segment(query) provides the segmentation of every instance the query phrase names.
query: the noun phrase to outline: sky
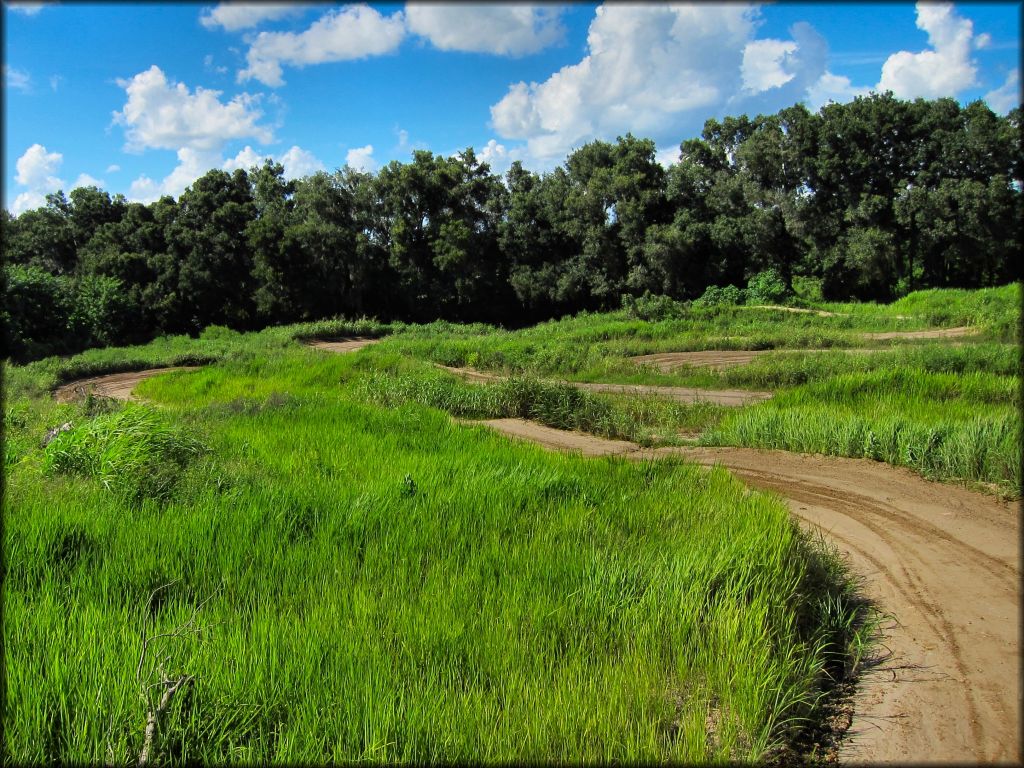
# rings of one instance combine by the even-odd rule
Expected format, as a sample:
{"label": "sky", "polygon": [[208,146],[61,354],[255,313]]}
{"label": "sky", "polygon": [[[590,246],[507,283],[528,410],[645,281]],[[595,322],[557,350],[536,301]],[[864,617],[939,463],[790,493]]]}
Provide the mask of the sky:
{"label": "sky", "polygon": [[43,205],[47,193],[91,185],[143,202],[179,193],[210,168],[247,168],[273,157],[291,178],[347,165],[371,172],[395,159],[406,163],[417,148],[448,156],[470,147],[499,174],[517,160],[538,173],[558,166],[572,150],[596,139],[610,141],[629,132],[655,141],[663,164],[677,160],[680,142],[699,135],[706,118],[771,113],[802,100],[812,111],[831,101],[846,102],[862,94],[889,90],[902,99],[952,97],[965,104],[980,98],[1001,115],[1020,103],[1020,3],[865,3],[589,4],[471,4],[123,3],[116,4],[4,2],[3,205],[14,214]]}

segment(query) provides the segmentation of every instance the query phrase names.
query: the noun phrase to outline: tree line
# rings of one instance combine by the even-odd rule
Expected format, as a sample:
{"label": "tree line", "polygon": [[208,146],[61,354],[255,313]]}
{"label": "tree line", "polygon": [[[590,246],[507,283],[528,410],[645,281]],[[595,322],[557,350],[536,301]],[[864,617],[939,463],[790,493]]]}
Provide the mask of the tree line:
{"label": "tree line", "polygon": [[687,301],[726,286],[742,286],[770,272],[789,290],[795,279],[815,281],[824,299],[890,300],[922,287],[989,287],[1017,279],[1022,203],[1020,108],[1001,118],[979,100],[964,107],[952,99],[903,101],[888,93],[825,106],[815,114],[798,104],[773,114],[708,120],[700,137],[682,142],[678,161],[666,169],[656,161],[654,142],[630,135],[583,145],[551,172],[537,174],[517,163],[501,178],[469,148],[451,158],[417,150],[409,163],[391,162],[372,175],[348,168],[289,181],[275,162],[231,173],[212,169],[179,195],[142,205],[90,186],[49,195],[45,206],[14,217],[3,211],[4,316],[6,356],[19,361],[93,346],[142,342],[164,333],[196,333],[213,323],[241,330],[338,315],[409,321],[481,321],[516,326],[583,310],[611,309],[649,294]]}

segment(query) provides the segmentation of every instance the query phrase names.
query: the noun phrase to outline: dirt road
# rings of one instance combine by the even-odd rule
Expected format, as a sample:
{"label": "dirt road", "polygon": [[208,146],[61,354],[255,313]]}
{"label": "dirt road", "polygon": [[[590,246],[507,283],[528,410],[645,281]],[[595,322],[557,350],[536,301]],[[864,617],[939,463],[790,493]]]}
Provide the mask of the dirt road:
{"label": "dirt road", "polygon": [[60,402],[68,402],[91,393],[97,396],[108,397],[120,400],[139,400],[133,393],[134,388],[141,380],[173,371],[194,370],[196,366],[178,366],[112,374],[79,380],[63,385],[54,391],[54,398]]}
{"label": "dirt road", "polygon": [[[195,370],[198,366],[177,366],[111,374],[73,381],[56,389],[53,394],[55,399],[60,402],[67,402],[84,396],[90,392],[95,395],[128,401],[140,399],[133,392],[136,385],[143,380],[158,375],[173,371],[184,370]],[[330,341],[312,340],[303,343],[309,346],[331,352],[340,353],[354,352],[380,339],[357,337]]]}
{"label": "dirt road", "polygon": [[356,337],[352,338],[329,341],[323,340],[308,340],[303,342],[308,346],[326,351],[340,353],[353,352],[371,344],[378,342],[379,338]]}
{"label": "dirt road", "polygon": [[963,337],[978,334],[978,328],[969,326],[917,331],[898,331],[860,334],[865,338],[871,340],[894,340],[905,339],[909,340],[926,339],[939,339]]}
{"label": "dirt road", "polygon": [[643,449],[632,443],[561,431],[517,419],[478,422],[511,436],[553,449],[579,451],[589,456],[618,454],[636,460],[675,454],[704,465],[721,464],[751,486],[779,494],[804,525],[822,530],[848,556],[855,571],[864,577],[866,593],[896,620],[887,626],[883,642],[893,655],[863,676],[850,729],[840,751],[840,762],[1001,762],[1016,763],[1020,760],[1019,527],[1018,506],[955,486],[929,482],[908,471],[871,461],[730,448],[679,448]]}
{"label": "dirt road", "polygon": [[[603,393],[655,395],[684,403],[706,402],[726,406],[739,406],[772,398],[772,392],[741,390],[715,390],[686,387],[592,383],[565,381],[558,382],[589,391]],[[469,381],[480,382],[493,382],[503,380],[504,376],[467,369],[439,365],[437,366]]]}

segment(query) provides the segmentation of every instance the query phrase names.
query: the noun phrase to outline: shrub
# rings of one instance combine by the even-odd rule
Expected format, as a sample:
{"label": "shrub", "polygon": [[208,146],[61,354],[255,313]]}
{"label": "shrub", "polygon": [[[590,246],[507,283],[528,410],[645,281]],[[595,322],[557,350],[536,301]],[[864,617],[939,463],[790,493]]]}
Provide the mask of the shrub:
{"label": "shrub", "polygon": [[712,285],[705,290],[704,294],[693,302],[694,305],[706,307],[726,305],[740,305],[746,303],[747,297],[747,291],[732,285],[725,286],[724,288]]}
{"label": "shrub", "polygon": [[792,295],[792,293],[778,269],[770,268],[755,275],[748,281],[746,303],[755,304],[780,304]]}
{"label": "shrub", "polygon": [[98,480],[103,486],[130,501],[141,501],[144,497],[163,499],[169,496],[181,472],[191,460],[207,450],[203,444],[179,427],[168,424],[162,416],[150,408],[131,405],[119,411],[100,416],[56,436],[45,448],[43,470],[45,474],[74,474]]}
{"label": "shrub", "polygon": [[637,297],[627,294],[622,295],[622,307],[630,318],[653,322],[680,318],[684,316],[686,304],[675,300],[666,295],[656,295],[646,290],[642,297]]}

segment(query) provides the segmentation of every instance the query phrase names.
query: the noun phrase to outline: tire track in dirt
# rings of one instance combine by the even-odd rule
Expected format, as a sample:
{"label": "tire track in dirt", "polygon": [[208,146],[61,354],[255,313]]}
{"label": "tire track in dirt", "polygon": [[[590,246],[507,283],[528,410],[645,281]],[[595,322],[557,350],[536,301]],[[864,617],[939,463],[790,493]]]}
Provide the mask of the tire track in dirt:
{"label": "tire track in dirt", "polygon": [[[54,389],[53,396],[58,402],[67,402],[84,397],[88,394],[126,401],[140,401],[133,391],[140,382],[153,376],[175,371],[196,370],[202,366],[172,366],[109,374],[72,381]],[[344,353],[353,352],[380,340],[379,338],[353,337],[334,340],[311,340],[303,342],[306,346],[334,353]]]}
{"label": "tire track in dirt", "polygon": [[89,394],[127,401],[137,401],[141,399],[133,394],[134,387],[143,380],[159,375],[175,371],[196,370],[199,366],[176,366],[110,374],[72,381],[57,388],[52,394],[58,402],[69,402],[84,397]]}
{"label": "tire track in dirt", "polygon": [[[655,395],[679,402],[690,403],[706,402],[724,406],[736,407],[766,400],[774,395],[770,392],[733,389],[734,390],[715,390],[686,387],[595,383],[558,380],[557,383],[569,385],[579,389],[600,393]],[[469,369],[437,365],[437,367],[459,376],[468,381],[487,383],[501,381],[509,377]]]}
{"label": "tire track in dirt", "polygon": [[707,466],[720,464],[751,486],[778,494],[806,528],[820,531],[837,545],[864,580],[865,592],[896,620],[885,628],[883,642],[892,655],[864,673],[857,693],[852,723],[840,750],[840,762],[1015,762],[1020,759],[1019,642],[1019,521],[1016,507],[958,486],[930,482],[904,469],[862,459],[848,459],[739,448],[641,448],[635,444],[557,430],[521,420],[501,419],[477,423],[554,450],[575,450],[589,456],[616,455],[636,461],[676,455]]}

